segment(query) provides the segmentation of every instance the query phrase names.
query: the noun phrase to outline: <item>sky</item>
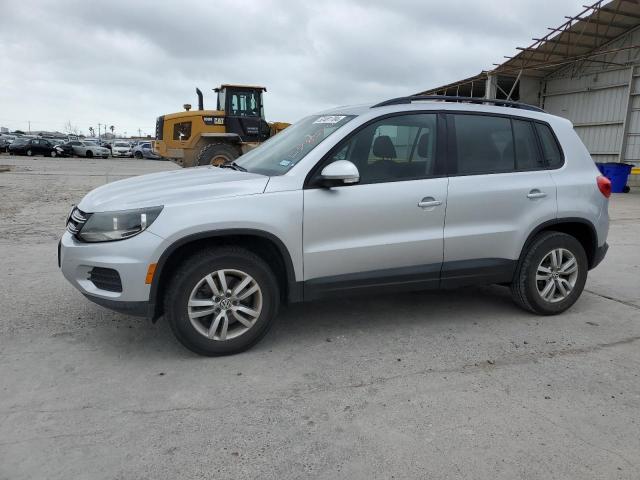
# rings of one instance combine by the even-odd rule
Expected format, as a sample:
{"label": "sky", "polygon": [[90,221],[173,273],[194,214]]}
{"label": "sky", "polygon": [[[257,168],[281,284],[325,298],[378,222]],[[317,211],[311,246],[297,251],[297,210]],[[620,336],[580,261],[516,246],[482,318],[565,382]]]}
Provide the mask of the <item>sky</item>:
{"label": "sky", "polygon": [[45,130],[63,130],[68,121],[85,133],[101,124],[114,125],[116,135],[153,134],[156,116],[182,110],[183,103],[197,104],[195,86],[203,90],[205,108],[216,108],[213,88],[223,83],[266,85],[265,106],[267,121],[293,121],[317,111],[339,105],[373,102],[422,91],[479,73],[517,53],[516,46],[529,46],[532,37],[540,37],[564,21],[564,16],[580,13],[585,0],[312,0],[116,0],[100,1],[78,0],[0,0],[0,126],[25,130]]}

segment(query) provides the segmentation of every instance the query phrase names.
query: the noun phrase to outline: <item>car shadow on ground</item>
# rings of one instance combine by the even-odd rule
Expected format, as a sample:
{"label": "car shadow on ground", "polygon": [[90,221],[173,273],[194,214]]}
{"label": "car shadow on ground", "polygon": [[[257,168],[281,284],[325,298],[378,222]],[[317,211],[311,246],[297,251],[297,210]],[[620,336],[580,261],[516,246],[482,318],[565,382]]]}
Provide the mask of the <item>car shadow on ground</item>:
{"label": "car shadow on ground", "polygon": [[[440,331],[447,328],[454,322],[458,325],[472,324],[485,320],[511,322],[516,318],[534,318],[529,314],[518,309],[512,302],[507,288],[499,286],[461,288],[453,290],[404,292],[392,294],[335,298],[287,306],[282,308],[273,328],[251,351],[261,353],[277,350],[297,349],[306,345],[312,345],[338,338],[365,335],[377,336],[386,335],[391,330],[417,335]],[[90,304],[85,314],[101,318],[93,318],[95,331],[90,341],[102,352],[120,356],[138,356],[187,358],[197,356],[179,345],[163,316],[154,324],[145,319],[118,314]]]}

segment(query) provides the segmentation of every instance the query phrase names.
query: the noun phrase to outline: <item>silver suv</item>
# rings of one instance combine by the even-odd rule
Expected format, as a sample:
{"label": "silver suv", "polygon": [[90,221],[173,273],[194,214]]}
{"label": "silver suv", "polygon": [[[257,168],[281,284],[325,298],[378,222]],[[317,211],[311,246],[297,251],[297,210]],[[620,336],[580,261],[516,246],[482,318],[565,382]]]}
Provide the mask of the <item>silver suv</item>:
{"label": "silver suv", "polygon": [[65,277],[89,299],[108,308],[155,319],[164,314],[180,343],[202,355],[232,354],[250,348],[268,331],[281,304],[311,300],[342,293],[429,289],[493,283],[508,285],[518,306],[543,316],[563,312],[579,298],[588,274],[603,258],[607,250],[609,182],[599,172],[569,121],[527,105],[508,102],[442,97],[403,97],[374,105],[342,107],[307,117],[225,167],[202,167],[151,174],[103,185],[89,193],[71,213],[59,249],[59,263]]}

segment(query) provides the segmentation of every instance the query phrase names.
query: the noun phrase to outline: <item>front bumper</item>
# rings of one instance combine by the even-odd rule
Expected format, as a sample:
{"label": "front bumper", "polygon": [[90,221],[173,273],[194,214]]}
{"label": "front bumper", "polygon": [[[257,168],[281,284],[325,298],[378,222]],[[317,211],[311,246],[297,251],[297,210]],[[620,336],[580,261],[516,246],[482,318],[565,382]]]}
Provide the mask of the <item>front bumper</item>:
{"label": "front bumper", "polygon": [[[79,242],[70,232],[65,232],[58,245],[58,262],[64,276],[70,283],[89,299],[98,304],[120,312],[136,315],[146,315],[154,309],[149,305],[150,287],[145,281],[149,265],[157,262],[163,248],[163,239],[147,230],[138,235],[122,241],[94,243]],[[105,290],[92,282],[90,272],[95,266],[115,270],[120,277],[122,287],[120,292]]]}

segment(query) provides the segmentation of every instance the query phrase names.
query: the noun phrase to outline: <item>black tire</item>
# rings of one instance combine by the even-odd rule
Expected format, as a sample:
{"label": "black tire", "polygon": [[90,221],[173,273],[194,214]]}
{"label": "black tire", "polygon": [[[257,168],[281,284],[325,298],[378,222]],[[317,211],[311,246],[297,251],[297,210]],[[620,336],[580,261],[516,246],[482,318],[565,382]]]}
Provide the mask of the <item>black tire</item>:
{"label": "black tire", "polygon": [[[531,312],[541,315],[554,315],[564,312],[574,304],[582,293],[586,282],[588,270],[588,260],[582,244],[574,237],[561,232],[547,231],[536,236],[520,260],[510,287],[513,300],[522,308]],[[544,258],[553,250],[559,248],[567,249],[576,258],[578,269],[575,284],[568,295],[562,300],[553,303],[544,299],[539,292],[536,278],[538,267]]]}
{"label": "black tire", "polygon": [[92,158],[93,156],[93,152],[89,150],[87,150],[85,154],[86,158]]}
{"label": "black tire", "polygon": [[54,150],[51,151],[49,156],[52,158],[55,158],[57,156],[57,152]]}
{"label": "black tire", "polygon": [[33,156],[33,151],[30,149],[29,148],[26,152],[26,155],[29,156]]}
{"label": "black tire", "polygon": [[140,152],[138,151],[134,153],[134,157],[137,159],[143,159],[143,154]]}
{"label": "black tire", "polygon": [[229,164],[239,157],[241,153],[237,147],[226,143],[216,143],[204,146],[197,155],[196,162],[198,166],[203,166],[210,165],[219,166],[225,164]]}
{"label": "black tire", "polygon": [[[188,349],[200,355],[209,356],[231,355],[247,350],[258,342],[268,331],[274,322],[279,307],[280,299],[278,282],[272,271],[262,258],[245,249],[237,247],[226,246],[196,253],[185,261],[171,276],[171,280],[165,291],[167,292],[164,299],[165,316],[176,338]],[[260,314],[251,328],[236,338],[221,340],[210,339],[198,331],[191,322],[188,313],[189,298],[196,285],[207,275],[221,269],[239,270],[252,276],[262,292],[262,308]],[[213,322],[213,314],[207,321]]]}

